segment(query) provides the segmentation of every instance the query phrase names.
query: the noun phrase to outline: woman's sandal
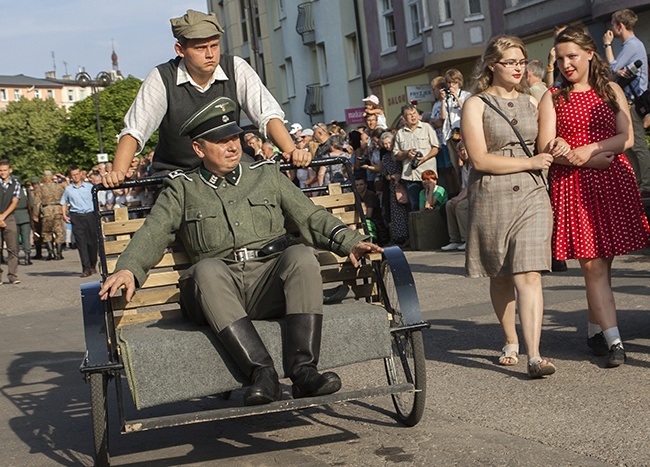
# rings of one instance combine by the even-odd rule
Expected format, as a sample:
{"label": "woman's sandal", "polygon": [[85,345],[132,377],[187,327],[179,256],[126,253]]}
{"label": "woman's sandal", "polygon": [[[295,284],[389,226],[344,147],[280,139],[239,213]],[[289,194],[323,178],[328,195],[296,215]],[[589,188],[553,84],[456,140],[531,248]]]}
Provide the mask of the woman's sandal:
{"label": "woman's sandal", "polygon": [[499,364],[505,366],[513,366],[518,363],[519,345],[518,343],[516,344],[507,344],[503,347],[501,355],[499,359]]}
{"label": "woman's sandal", "polygon": [[540,357],[532,358],[528,363],[528,374],[531,379],[537,379],[554,374],[557,368],[550,362]]}

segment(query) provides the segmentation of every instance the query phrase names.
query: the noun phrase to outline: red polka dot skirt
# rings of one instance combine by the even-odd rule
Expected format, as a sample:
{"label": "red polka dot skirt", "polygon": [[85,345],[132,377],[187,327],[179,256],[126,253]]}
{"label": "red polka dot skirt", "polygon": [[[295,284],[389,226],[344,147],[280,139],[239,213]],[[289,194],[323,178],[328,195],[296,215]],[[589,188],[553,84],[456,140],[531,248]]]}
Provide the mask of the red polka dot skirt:
{"label": "red polka dot skirt", "polygon": [[[554,220],[553,243],[554,257],[559,260],[586,258],[608,258],[644,248],[650,241],[650,228],[644,211],[632,166],[623,154],[618,154],[607,170],[601,170],[553,164],[550,171],[552,201]],[[555,107],[557,118],[557,136],[563,137],[572,149],[615,136],[615,114],[597,94],[593,89],[582,92],[571,92],[569,103],[560,98]]]}

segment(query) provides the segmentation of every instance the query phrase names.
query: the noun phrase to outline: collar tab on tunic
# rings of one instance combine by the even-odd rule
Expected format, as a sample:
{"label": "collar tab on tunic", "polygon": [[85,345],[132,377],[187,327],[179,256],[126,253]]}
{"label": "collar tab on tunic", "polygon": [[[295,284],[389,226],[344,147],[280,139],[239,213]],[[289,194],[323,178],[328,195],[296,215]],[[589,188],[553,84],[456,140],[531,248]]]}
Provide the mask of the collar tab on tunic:
{"label": "collar tab on tunic", "polygon": [[241,163],[236,168],[229,173],[224,176],[226,177],[220,177],[217,175],[213,174],[202,165],[199,170],[201,178],[204,182],[213,188],[217,189],[221,184],[224,180],[234,186],[238,184],[241,177]]}

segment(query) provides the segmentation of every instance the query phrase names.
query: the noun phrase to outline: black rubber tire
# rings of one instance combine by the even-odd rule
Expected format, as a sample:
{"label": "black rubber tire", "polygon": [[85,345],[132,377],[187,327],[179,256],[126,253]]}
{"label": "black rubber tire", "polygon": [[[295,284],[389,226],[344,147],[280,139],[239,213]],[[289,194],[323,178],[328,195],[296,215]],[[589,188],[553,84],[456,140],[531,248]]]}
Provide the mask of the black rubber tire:
{"label": "black rubber tire", "polygon": [[[414,384],[415,392],[399,393],[391,396],[395,407],[398,419],[407,426],[415,426],[421,419],[424,413],[426,402],[426,386],[427,382],[426,369],[426,361],[422,333],[420,329],[416,330],[391,333],[391,356],[385,359],[385,367],[389,385],[409,383]],[[385,304],[387,311],[392,314],[392,326],[402,326],[402,321],[397,294],[389,265],[385,262],[381,266],[381,272],[389,304]]]}
{"label": "black rubber tire", "polygon": [[93,434],[95,465],[98,467],[106,467],[110,465],[110,460],[108,446],[108,411],[107,396],[108,376],[103,373],[90,373],[91,409],[93,428]]}

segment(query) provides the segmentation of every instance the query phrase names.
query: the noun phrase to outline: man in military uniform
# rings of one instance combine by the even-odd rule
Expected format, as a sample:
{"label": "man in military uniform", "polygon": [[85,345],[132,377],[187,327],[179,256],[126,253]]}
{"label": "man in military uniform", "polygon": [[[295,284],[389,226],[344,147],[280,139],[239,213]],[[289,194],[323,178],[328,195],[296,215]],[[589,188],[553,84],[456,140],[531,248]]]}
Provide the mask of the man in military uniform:
{"label": "man in military uniform", "polygon": [[[14,215],[15,209],[19,202],[20,198],[20,184],[15,178],[11,176],[12,170],[11,166],[8,160],[4,159],[0,159],[0,253],[2,249],[2,242],[6,243],[8,256],[8,284],[19,284],[20,282],[17,277],[18,261],[17,229]],[[2,284],[2,269],[0,266],[0,284]]]}
{"label": "man in military uniform", "polygon": [[47,260],[63,260],[62,251],[65,240],[63,225],[63,218],[59,202],[64,192],[64,187],[58,184],[53,181],[53,173],[49,170],[43,171],[43,179],[44,183],[41,185],[36,203],[35,215],[40,215],[42,226],[42,240],[45,244],[48,252]]}
{"label": "man in military uniform", "polygon": [[32,177],[30,180],[30,185],[29,189],[31,194],[30,198],[31,208],[31,216],[34,248],[36,253],[32,259],[43,259],[42,254],[42,225],[40,215],[36,208],[37,201],[40,196],[40,187],[41,177]]}
{"label": "man in military uniform", "polygon": [[31,193],[27,187],[21,184],[19,201],[14,212],[15,222],[16,221],[19,250],[21,249],[24,253],[24,265],[32,265],[31,256],[31,222],[30,224],[32,203]]}
{"label": "man in military uniform", "polygon": [[194,149],[203,162],[199,168],[189,172],[178,171],[171,173],[152,211],[117,262],[116,273],[108,277],[99,293],[103,300],[113,295],[124,285],[126,301],[131,301],[136,286],[142,286],[148,269],[158,262],[167,246],[178,235],[185,246],[193,265],[180,277],[181,305],[185,313],[196,320],[205,318],[251,383],[244,397],[246,405],[264,404],[280,399],[281,390],[272,360],[251,321],[285,316],[287,331],[285,341],[288,373],[293,383],[293,398],[328,394],[338,391],[341,385],[340,378],[333,371],[321,374],[317,371],[322,321],[322,283],[319,264],[312,248],[288,242],[284,226],[286,216],[294,221],[302,234],[310,243],[350,258],[353,264],[366,252],[383,251],[376,245],[366,242],[367,237],[349,228],[321,207],[314,205],[270,160],[254,163],[241,162],[242,148],[238,135],[242,132],[234,120],[235,103],[222,96],[201,109],[183,124],[181,132],[191,137]]}

